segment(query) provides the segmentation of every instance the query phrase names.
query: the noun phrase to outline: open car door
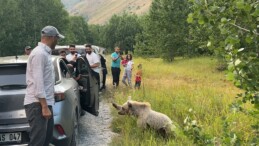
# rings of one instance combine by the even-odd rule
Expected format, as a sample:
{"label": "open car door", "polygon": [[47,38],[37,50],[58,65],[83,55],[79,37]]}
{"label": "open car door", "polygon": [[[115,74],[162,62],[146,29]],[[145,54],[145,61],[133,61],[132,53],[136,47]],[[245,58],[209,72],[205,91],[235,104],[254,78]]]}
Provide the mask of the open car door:
{"label": "open car door", "polygon": [[92,73],[92,69],[91,69],[89,64],[87,60],[86,61],[83,57],[79,57],[77,60],[77,63],[76,68],[83,79],[84,82],[87,82],[87,91],[83,90],[80,91],[81,96],[80,97],[80,102],[82,109],[96,116],[98,116],[99,112],[99,88],[97,79],[96,79]]}

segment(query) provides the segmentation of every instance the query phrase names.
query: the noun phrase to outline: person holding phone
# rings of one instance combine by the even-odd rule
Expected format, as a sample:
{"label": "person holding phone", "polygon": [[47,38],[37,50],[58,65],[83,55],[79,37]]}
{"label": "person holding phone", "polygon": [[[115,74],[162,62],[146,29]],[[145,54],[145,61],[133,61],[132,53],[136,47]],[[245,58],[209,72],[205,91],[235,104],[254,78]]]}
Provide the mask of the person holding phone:
{"label": "person holding phone", "polygon": [[120,49],[119,47],[115,47],[115,52],[111,54],[112,61],[111,65],[111,69],[113,80],[113,85],[116,89],[117,86],[119,86],[119,81],[120,73],[121,69],[120,71],[121,58]]}
{"label": "person holding phone", "polygon": [[70,46],[69,44],[69,49],[70,53],[67,55],[66,56],[67,61],[74,65],[76,61],[77,58],[81,56],[81,55],[76,52],[76,48],[75,45],[71,44]]}
{"label": "person holding phone", "polygon": [[[133,68],[134,63],[132,59],[132,55],[130,54],[129,53],[126,57],[127,62],[125,66],[124,74],[122,80],[122,81],[125,85],[130,87],[131,89],[132,87],[131,81],[132,75],[132,71],[134,67]],[[128,80],[128,84],[126,83],[126,79]]]}

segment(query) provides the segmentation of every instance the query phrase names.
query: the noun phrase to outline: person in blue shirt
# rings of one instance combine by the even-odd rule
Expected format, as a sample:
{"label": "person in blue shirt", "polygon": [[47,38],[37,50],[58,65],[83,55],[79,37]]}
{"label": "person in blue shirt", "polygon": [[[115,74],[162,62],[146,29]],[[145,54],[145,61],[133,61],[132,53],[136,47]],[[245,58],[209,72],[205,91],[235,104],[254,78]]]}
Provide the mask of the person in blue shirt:
{"label": "person in blue shirt", "polygon": [[114,51],[111,55],[112,61],[111,65],[111,69],[113,80],[113,86],[117,87],[119,84],[120,70],[121,72],[120,68],[121,58],[120,49],[119,47],[115,47],[115,53]]}

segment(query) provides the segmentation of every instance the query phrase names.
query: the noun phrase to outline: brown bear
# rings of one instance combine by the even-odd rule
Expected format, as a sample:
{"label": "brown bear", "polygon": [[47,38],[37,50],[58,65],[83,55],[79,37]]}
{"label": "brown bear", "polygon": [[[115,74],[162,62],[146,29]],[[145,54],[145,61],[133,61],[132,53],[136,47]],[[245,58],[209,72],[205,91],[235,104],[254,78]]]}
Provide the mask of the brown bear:
{"label": "brown bear", "polygon": [[140,102],[129,100],[121,106],[116,104],[117,103],[113,103],[113,106],[119,111],[118,114],[123,115],[132,115],[136,117],[137,117],[137,125],[140,127],[145,129],[149,127],[156,130],[156,131],[164,137],[167,138],[170,136],[175,136],[177,129],[176,125],[174,124],[173,123],[171,119],[166,115],[162,113],[158,112],[155,111],[151,109],[151,105],[147,102]]}

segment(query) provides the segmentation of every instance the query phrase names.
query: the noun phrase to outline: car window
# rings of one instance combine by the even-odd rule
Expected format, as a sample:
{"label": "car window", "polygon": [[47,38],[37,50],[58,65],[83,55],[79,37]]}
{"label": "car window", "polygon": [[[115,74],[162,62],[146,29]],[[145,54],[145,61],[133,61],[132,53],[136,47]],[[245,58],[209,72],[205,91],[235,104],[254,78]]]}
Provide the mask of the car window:
{"label": "car window", "polygon": [[90,71],[89,66],[86,62],[85,62],[83,58],[79,57],[81,58],[77,59],[77,67],[79,74],[85,75],[89,75],[89,69]]}
{"label": "car window", "polygon": [[55,55],[59,55],[59,51],[61,50],[55,49],[57,50],[52,50],[52,53],[50,54]]}
{"label": "car window", "polygon": [[65,78],[70,78],[71,76],[70,72],[67,66],[64,62],[65,61],[60,60],[59,66],[60,65],[61,76]]}
{"label": "car window", "polygon": [[[64,48],[60,48],[58,49],[52,50],[52,55],[59,55],[59,53],[61,50],[65,50],[67,55],[68,54],[70,53],[68,49]],[[85,53],[85,49],[81,48],[80,49],[76,48],[76,52],[80,54],[81,55]]]}
{"label": "car window", "polygon": [[17,64],[13,65],[0,65],[0,86],[11,85],[26,85],[26,64]]}

